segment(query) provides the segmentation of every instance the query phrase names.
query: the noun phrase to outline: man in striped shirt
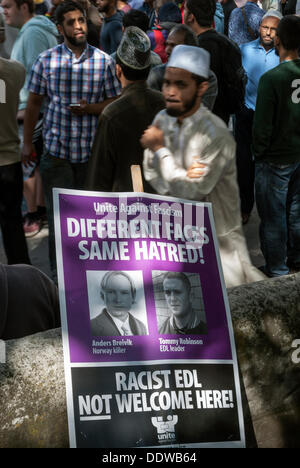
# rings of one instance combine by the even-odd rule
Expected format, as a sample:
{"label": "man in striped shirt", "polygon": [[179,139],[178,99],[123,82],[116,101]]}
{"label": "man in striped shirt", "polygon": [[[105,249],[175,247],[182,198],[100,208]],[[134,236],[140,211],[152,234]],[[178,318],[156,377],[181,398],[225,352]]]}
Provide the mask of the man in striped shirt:
{"label": "man in striped shirt", "polygon": [[72,2],[63,2],[58,8],[56,14],[59,32],[63,35],[64,39],[63,43],[40,54],[32,68],[31,77],[28,86],[30,93],[25,115],[24,128],[24,144],[22,154],[23,162],[28,165],[32,159],[33,150],[32,145],[32,133],[42,105],[45,105],[43,129],[44,143],[45,148],[40,167],[43,180],[49,225],[49,246],[50,264],[54,280],[56,280],[56,271],[52,192],[52,187],[83,189],[87,165],[97,125],[98,117],[106,105],[114,100],[122,92],[115,74],[115,62],[105,53],[87,44],[87,25],[84,11],[79,4]]}

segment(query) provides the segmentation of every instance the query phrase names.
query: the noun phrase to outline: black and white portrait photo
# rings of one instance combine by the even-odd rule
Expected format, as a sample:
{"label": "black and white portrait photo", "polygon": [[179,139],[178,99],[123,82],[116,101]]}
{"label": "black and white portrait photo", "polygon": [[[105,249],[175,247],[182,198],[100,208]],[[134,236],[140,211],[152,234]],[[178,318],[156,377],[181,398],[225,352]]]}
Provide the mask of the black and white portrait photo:
{"label": "black and white portrait photo", "polygon": [[142,271],[87,271],[87,278],[89,302],[91,331],[91,336],[123,336],[148,335],[147,315],[146,312]]}
{"label": "black and white portrait photo", "polygon": [[156,313],[158,329],[158,333],[162,335],[167,334],[171,334],[199,335],[207,333],[206,319],[205,315],[200,278],[199,274],[195,273],[152,271]]}

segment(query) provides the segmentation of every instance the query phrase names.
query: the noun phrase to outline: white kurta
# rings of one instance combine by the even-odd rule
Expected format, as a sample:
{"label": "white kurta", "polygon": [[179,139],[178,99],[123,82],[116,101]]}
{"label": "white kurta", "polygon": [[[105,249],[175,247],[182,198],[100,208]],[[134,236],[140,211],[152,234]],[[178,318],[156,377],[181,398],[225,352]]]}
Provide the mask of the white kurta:
{"label": "white kurta", "polygon": [[[239,192],[237,181],[235,157],[235,142],[224,122],[202,105],[196,113],[185,119],[180,126],[175,118],[169,116],[165,109],[155,116],[154,124],[160,127],[164,134],[164,147],[164,157],[157,159],[149,149],[144,151],[144,174],[146,179],[159,194],[199,201],[211,202],[212,206],[226,286],[230,287],[245,283],[266,279],[265,275],[254,267],[251,262],[242,229],[241,220]],[[195,156],[199,162],[206,165],[204,175],[197,179],[191,179],[186,176],[186,170],[194,161]]]}

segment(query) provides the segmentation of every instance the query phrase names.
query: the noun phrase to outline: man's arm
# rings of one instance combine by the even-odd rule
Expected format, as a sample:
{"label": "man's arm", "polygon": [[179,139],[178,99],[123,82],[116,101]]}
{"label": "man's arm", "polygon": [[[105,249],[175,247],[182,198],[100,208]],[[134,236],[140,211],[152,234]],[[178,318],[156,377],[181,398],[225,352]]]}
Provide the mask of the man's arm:
{"label": "man's arm", "polygon": [[26,167],[34,158],[33,153],[33,147],[32,142],[34,129],[39,117],[40,112],[44,96],[36,94],[30,92],[25,113],[24,124],[24,140],[22,152],[22,161]]}

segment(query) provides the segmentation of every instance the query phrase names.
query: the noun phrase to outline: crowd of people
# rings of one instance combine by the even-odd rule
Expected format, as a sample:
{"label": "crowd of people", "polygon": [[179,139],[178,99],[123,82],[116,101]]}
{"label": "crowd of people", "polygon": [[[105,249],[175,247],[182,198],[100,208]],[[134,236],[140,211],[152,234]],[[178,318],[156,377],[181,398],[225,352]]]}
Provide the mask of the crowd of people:
{"label": "crowd of people", "polygon": [[[5,95],[0,94],[0,224],[8,265],[30,264],[26,238],[39,232],[47,222],[49,227],[49,256],[53,282],[57,282],[52,187],[105,191],[132,192],[131,165],[141,166],[145,192],[212,203],[226,287],[300,271],[300,16],[300,0],[182,0],[51,0],[0,0],[0,84],[5,83]],[[259,237],[265,264],[258,270],[251,263],[242,226],[248,222],[255,203],[260,219]]]}

